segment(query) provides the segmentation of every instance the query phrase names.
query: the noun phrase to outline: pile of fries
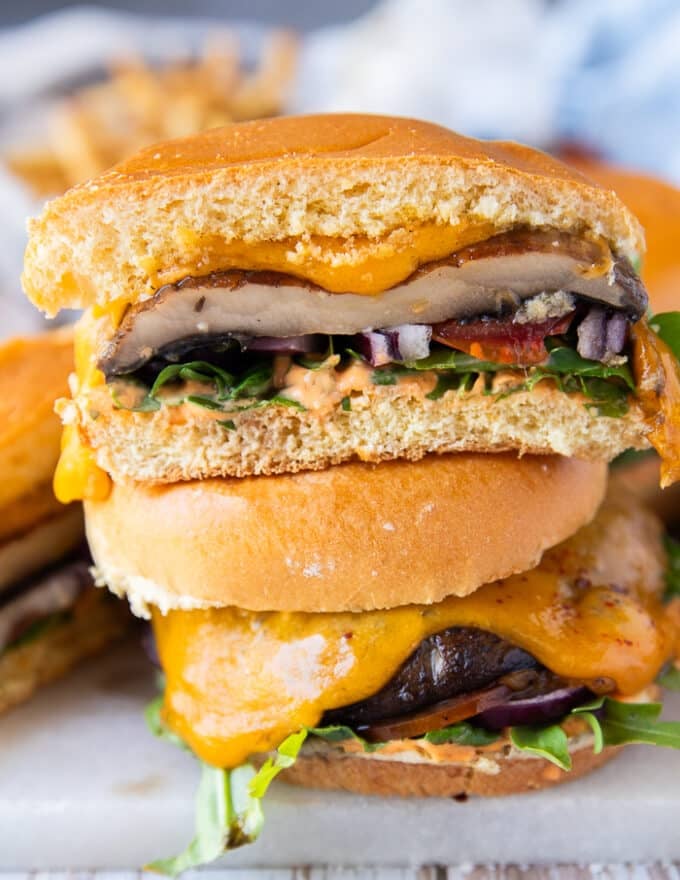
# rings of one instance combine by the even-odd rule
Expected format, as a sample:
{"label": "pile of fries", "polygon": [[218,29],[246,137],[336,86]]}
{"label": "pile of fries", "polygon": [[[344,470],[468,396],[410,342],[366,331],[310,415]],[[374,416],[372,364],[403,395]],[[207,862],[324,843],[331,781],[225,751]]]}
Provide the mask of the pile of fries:
{"label": "pile of fries", "polygon": [[225,33],[211,39],[197,60],[173,62],[159,67],[152,66],[139,57],[130,57],[112,62],[106,81],[82,89],[58,104],[47,121],[46,146],[17,149],[4,157],[5,165],[38,197],[60,194],[73,185],[93,177],[146,145],[237,121],[276,115],[282,112],[296,70],[297,44],[295,36],[286,30],[272,33],[256,69],[247,70],[242,63],[238,41],[233,35]]}

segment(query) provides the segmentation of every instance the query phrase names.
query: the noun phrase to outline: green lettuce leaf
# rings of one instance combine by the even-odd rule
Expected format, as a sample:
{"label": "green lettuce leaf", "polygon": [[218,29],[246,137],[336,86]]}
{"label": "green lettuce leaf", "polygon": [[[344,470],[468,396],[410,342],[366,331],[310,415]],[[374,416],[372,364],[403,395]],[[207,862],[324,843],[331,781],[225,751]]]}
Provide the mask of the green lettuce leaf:
{"label": "green lettuce leaf", "polygon": [[650,326],[657,334],[669,347],[673,352],[676,358],[680,361],[680,311],[675,311],[654,315],[650,321]]}
{"label": "green lettuce leaf", "polygon": [[510,739],[514,746],[521,750],[544,758],[566,771],[571,770],[572,763],[568,748],[568,736],[559,724],[544,726],[517,726],[510,729]]}

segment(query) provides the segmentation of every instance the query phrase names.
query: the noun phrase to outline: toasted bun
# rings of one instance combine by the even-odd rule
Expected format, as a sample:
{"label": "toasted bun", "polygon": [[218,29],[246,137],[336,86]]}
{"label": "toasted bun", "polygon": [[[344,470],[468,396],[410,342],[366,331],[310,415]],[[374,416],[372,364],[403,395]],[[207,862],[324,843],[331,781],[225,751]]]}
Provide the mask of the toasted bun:
{"label": "toasted bun", "polygon": [[603,765],[617,753],[618,749],[608,748],[599,754],[593,752],[592,737],[586,735],[571,739],[569,744],[572,766],[571,771],[564,771],[545,759],[531,756],[513,749],[506,740],[501,747],[457,748],[461,756],[457,760],[439,763],[435,760],[399,760],[398,755],[380,759],[376,753],[365,755],[350,755],[323,743],[315,743],[313,751],[302,753],[293,766],[281,775],[283,782],[314,788],[344,790],[370,795],[414,797],[464,797],[468,795],[494,796],[515,794],[538,790],[576,779]]}
{"label": "toasted bun", "polygon": [[68,377],[73,367],[73,338],[71,329],[63,329],[32,337],[15,338],[0,345],[0,520],[6,519],[2,508],[14,503],[50,483],[59,454],[61,430],[60,420],[53,411],[55,399],[68,393]]}
{"label": "toasted bun", "polygon": [[[598,416],[581,394],[560,392],[552,383],[541,383],[532,390],[497,397],[487,394],[482,381],[470,392],[451,391],[435,401],[426,398],[422,387],[371,386],[352,397],[350,411],[336,404],[321,419],[318,412],[279,406],[224,413],[189,404],[179,407],[165,407],[151,414],[115,409],[109,389],[103,385],[60,408],[66,421],[78,424],[86,444],[95,449],[97,463],[116,480],[161,483],[217,477],[267,475],[320,469],[355,459],[373,463],[398,458],[417,460],[429,453],[519,451],[536,454],[558,454],[596,461],[610,461],[628,448],[646,448],[648,427],[634,400],[624,417]],[[224,419],[232,420],[231,429],[224,428]]]}
{"label": "toasted bun", "polygon": [[234,605],[245,609],[320,612],[387,608],[405,604],[438,602],[448,595],[465,596],[485,583],[535,566],[544,550],[567,538],[592,518],[604,496],[606,465],[556,457],[459,455],[429,457],[415,463],[396,461],[376,466],[354,463],[319,471],[279,477],[209,480],[160,486],[115,484],[107,501],[86,501],[86,524],[90,545],[101,579],[117,593],[127,593],[135,610],[144,614],[147,602],[164,609]]}
{"label": "toasted bun", "polygon": [[[321,266],[383,260],[412,246],[410,237],[418,227],[431,225],[472,230],[467,243],[519,226],[542,227],[604,237],[615,251],[633,258],[645,248],[640,225],[616,196],[542,153],[514,143],[484,142],[462,137],[439,126],[407,119],[361,115],[324,115],[273,119],[230,126],[147,148],[102,176],[51,202],[31,225],[23,283],[32,300],[50,314],[64,307],[86,307],[122,299],[133,302],[151,294],[160,284],[227,266],[218,259],[226,244],[242,243],[242,255],[257,244],[281,242],[292,273],[299,275],[308,251]],[[395,231],[401,236],[398,242],[387,241]]]}

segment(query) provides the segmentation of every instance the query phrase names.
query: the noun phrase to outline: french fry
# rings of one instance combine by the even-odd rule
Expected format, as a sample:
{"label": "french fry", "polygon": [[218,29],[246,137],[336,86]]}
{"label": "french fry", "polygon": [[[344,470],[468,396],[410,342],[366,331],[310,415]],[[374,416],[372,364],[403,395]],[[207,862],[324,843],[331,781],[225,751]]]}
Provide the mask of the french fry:
{"label": "french fry", "polygon": [[238,39],[230,31],[211,35],[197,59],[178,59],[155,68],[136,54],[111,60],[107,77],[103,82],[81,89],[57,105],[47,123],[47,144],[39,148],[31,146],[10,153],[3,158],[10,172],[23,181],[36,196],[56,195],[73,185],[95,176],[145,145],[237,121],[275,115],[282,112],[296,70],[298,45],[295,35],[287,31],[279,31],[272,34],[256,67],[249,71],[243,65]]}

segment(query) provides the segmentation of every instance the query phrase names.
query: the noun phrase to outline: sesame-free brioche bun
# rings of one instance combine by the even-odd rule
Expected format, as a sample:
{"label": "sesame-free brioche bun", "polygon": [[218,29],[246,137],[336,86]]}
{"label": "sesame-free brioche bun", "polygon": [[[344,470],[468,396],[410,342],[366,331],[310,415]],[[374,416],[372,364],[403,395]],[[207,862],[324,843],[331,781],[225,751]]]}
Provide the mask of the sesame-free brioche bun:
{"label": "sesame-free brioche bun", "polygon": [[411,741],[409,750],[383,755],[379,752],[365,753],[347,753],[335,746],[318,739],[306,744],[293,766],[282,773],[280,779],[284,782],[311,788],[349,791],[366,795],[417,797],[464,797],[469,795],[490,796],[509,795],[539,790],[576,779],[600,767],[616,755],[619,749],[607,748],[598,754],[594,753],[592,734],[580,734],[570,737],[568,744],[572,765],[570,772],[563,770],[546,759],[519,751],[505,738],[489,746],[478,748],[468,746],[432,745],[423,740]]}
{"label": "sesame-free brioche bun", "polygon": [[[349,114],[287,117],[235,125],[149,147],[90,182],[77,187],[47,205],[41,217],[31,222],[23,282],[29,297],[47,313],[120,301],[135,303],[166,283],[228,267],[275,269],[318,282],[339,266],[363,265],[369,277],[375,266],[401,258],[402,278],[392,277],[390,286],[409,276],[422,258],[422,229],[450,230],[448,252],[514,228],[541,228],[605,239],[614,252],[633,259],[645,249],[641,227],[612,191],[602,188],[544,154],[518,144],[472,140],[432,124],[401,118]],[[277,263],[262,253],[255,261],[255,246],[276,246]],[[346,289],[331,282],[321,285],[339,293]]]}
{"label": "sesame-free brioche bun", "polygon": [[321,471],[271,477],[215,479],[158,486],[114,483],[108,499],[85,503],[87,534],[100,579],[116,593],[127,594],[136,613],[145,614],[148,602],[162,610],[232,605],[253,611],[360,611],[440,601],[448,595],[465,596],[487,582],[535,567],[545,550],[570,536],[593,517],[603,498],[606,481],[606,465],[552,456],[459,454],[428,457],[418,462],[395,461],[376,465],[350,463]]}

